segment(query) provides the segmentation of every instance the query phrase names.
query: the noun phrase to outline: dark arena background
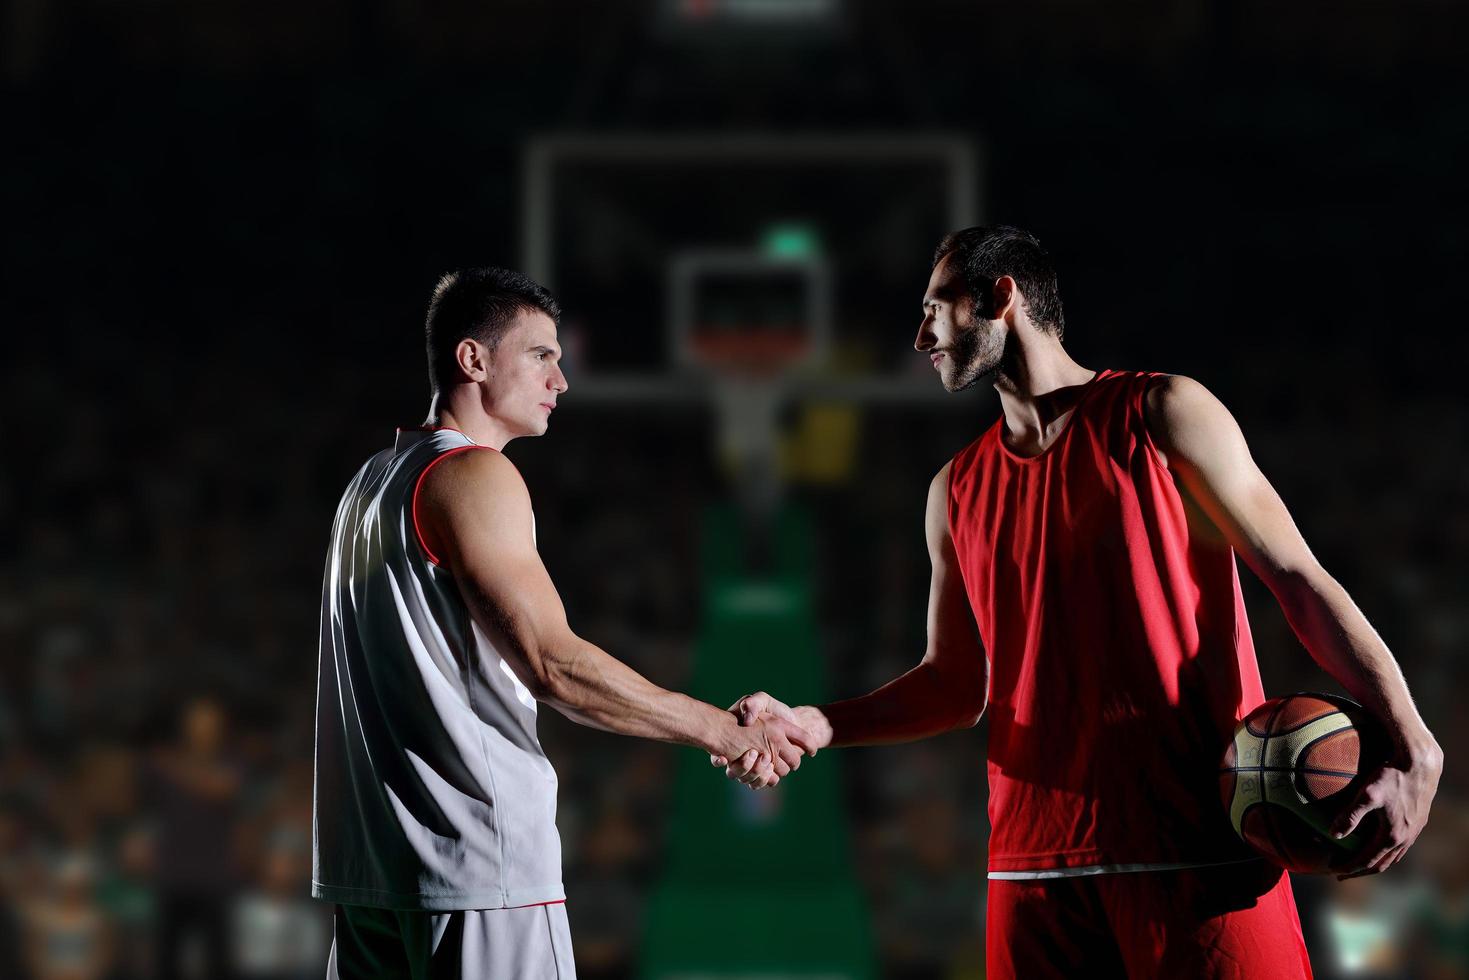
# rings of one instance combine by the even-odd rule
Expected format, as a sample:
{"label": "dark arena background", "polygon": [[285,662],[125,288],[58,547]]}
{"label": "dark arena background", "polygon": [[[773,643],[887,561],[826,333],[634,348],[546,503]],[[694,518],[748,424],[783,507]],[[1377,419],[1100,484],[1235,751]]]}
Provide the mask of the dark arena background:
{"label": "dark arena background", "polygon": [[[1403,865],[1377,878],[1294,880],[1315,968],[1321,977],[1469,976],[1469,713],[1464,710],[1469,609],[1469,417],[1463,384],[1467,7],[1447,0],[1030,2],[691,0],[410,4],[397,0],[1,0],[4,471],[0,492],[0,978],[320,978],[330,940],[330,908],[309,899],[315,677],[322,568],[335,501],[357,466],[428,407],[421,320],[437,275],[457,265],[508,264],[543,279],[562,300],[569,389],[546,437],[510,446],[535,501],[541,552],[577,630],[659,682],[724,704],[761,687],[792,701],[859,694],[922,656],[928,573],[921,518],[928,479],[999,412],[992,388],[943,399],[926,360],[911,349],[934,242],[956,224],[1010,222],[1038,233],[1058,265],[1070,351],[1087,367],[1146,368],[1195,376],[1229,405],[1313,548],[1393,648],[1448,761],[1432,820]],[[824,753],[772,794],[740,794],[694,752],[592,732],[543,709],[540,730],[558,772],[568,902],[581,977],[982,977],[986,725],[909,746]],[[1267,590],[1242,569],[1266,692],[1338,691],[1308,658]],[[756,354],[788,363],[760,381],[730,382],[725,368]]]}

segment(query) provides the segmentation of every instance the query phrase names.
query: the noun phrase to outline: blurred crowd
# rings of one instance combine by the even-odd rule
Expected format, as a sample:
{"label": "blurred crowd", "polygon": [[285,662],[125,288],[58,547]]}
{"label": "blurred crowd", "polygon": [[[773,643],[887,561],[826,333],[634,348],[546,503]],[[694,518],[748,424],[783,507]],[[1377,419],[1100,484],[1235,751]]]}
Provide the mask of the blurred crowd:
{"label": "blurred crowd", "polygon": [[[309,898],[312,754],[320,574],[333,506],[352,470],[391,438],[407,395],[387,409],[368,392],[413,388],[416,370],[322,378],[297,369],[192,374],[160,360],[134,368],[125,389],[99,367],[94,378],[12,370],[0,395],[8,419],[41,411],[35,425],[13,427],[0,504],[10,544],[0,570],[0,978],[23,980],[130,980],[144,977],[279,980],[322,976],[331,935],[330,908]],[[1469,974],[1469,788],[1455,759],[1469,743],[1462,697],[1469,506],[1462,417],[1439,390],[1399,391],[1391,374],[1355,374],[1349,397],[1313,401],[1320,388],[1281,386],[1281,364],[1243,358],[1210,380],[1231,405],[1314,546],[1395,649],[1450,761],[1433,822],[1401,870],[1344,884],[1297,878],[1298,897],[1320,975],[1444,978]],[[542,549],[577,629],[665,685],[679,686],[698,620],[694,525],[700,502],[721,494],[717,469],[669,465],[706,434],[707,419],[576,412],[570,397],[549,438],[512,448],[536,499]],[[984,726],[915,745],[840,753],[854,853],[884,977],[979,977],[983,966]],[[902,671],[919,657],[928,573],[918,518],[930,474],[979,430],[971,419],[872,410],[864,416],[857,483],[807,492],[817,521],[822,621],[833,697],[856,694]],[[634,976],[642,906],[658,873],[676,751],[579,728],[545,710],[541,731],[562,778],[561,827],[578,964],[585,978]],[[1248,588],[1267,691],[1327,688],[1263,589]],[[86,385],[98,396],[58,400],[54,393]],[[664,528],[666,545],[646,546],[651,526]],[[751,684],[779,693],[779,678],[751,678]]]}

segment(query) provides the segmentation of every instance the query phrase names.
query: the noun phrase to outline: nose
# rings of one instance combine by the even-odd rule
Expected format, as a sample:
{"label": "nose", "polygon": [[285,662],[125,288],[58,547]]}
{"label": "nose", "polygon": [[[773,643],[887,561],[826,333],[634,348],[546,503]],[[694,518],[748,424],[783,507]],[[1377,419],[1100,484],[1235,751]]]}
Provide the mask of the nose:
{"label": "nose", "polygon": [[548,387],[559,394],[565,393],[569,389],[569,384],[558,363],[554,368],[552,373],[548,381]]}
{"label": "nose", "polygon": [[937,338],[932,329],[933,315],[927,312],[920,324],[914,344],[915,349],[920,352],[926,352],[937,346]]}

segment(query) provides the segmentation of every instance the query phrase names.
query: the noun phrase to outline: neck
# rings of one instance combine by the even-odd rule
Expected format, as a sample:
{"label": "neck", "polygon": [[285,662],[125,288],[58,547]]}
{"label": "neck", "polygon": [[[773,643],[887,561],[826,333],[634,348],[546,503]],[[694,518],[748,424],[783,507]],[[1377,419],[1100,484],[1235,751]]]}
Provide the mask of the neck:
{"label": "neck", "polygon": [[1008,427],[1013,432],[1044,432],[1049,425],[1070,410],[1080,389],[1098,373],[1075,362],[1053,335],[1031,330],[1012,332],[1013,342],[995,381]]}
{"label": "neck", "polygon": [[461,432],[476,444],[500,451],[514,436],[497,420],[485,412],[478,399],[476,386],[470,385],[457,387],[444,398],[439,392],[433,396],[425,424],[455,429]]}

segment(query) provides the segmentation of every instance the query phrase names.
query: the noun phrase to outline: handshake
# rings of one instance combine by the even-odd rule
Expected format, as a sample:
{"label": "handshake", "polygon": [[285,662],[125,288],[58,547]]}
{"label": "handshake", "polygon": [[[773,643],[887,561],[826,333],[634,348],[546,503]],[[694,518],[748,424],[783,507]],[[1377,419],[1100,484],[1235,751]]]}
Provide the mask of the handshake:
{"label": "handshake", "polygon": [[729,710],[739,724],[741,737],[723,754],[710,754],[711,766],[724,767],[727,778],[743,783],[751,789],[771,788],[800,766],[803,754],[812,756],[831,743],[832,730],[827,718],[819,708],[812,706],[790,707],[762,691],[740,698]]}

